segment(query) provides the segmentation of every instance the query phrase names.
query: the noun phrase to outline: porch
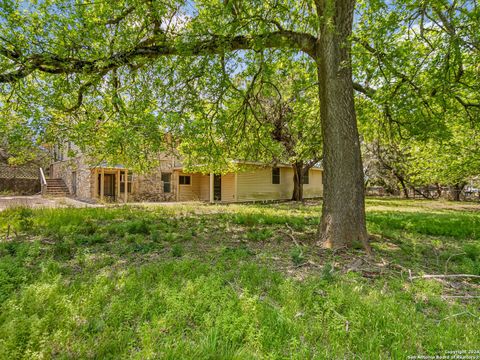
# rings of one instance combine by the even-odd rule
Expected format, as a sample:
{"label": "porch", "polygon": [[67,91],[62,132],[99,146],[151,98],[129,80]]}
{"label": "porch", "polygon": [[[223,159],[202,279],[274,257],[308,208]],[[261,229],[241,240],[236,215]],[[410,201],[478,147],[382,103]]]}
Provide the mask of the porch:
{"label": "porch", "polygon": [[129,199],[129,195],[131,195],[133,186],[133,181],[132,172],[125,168],[121,167],[102,167],[100,168],[94,168],[91,170],[92,188],[92,198],[96,199],[101,202],[122,202],[126,203]]}

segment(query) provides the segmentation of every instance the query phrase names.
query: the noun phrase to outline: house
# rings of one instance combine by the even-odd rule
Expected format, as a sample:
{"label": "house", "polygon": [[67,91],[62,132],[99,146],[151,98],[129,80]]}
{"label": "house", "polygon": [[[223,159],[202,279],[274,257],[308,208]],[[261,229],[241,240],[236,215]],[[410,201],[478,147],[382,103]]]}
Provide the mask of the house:
{"label": "house", "polygon": [[[138,201],[199,201],[222,202],[237,202],[279,200],[287,200],[291,198],[293,191],[293,179],[294,173],[292,167],[288,165],[278,165],[274,167],[259,163],[238,162],[241,167],[241,171],[224,174],[203,174],[199,172],[187,172],[177,157],[166,155],[159,155],[159,166],[153,171],[148,174],[137,174],[121,165],[98,164],[92,165],[83,154],[73,158],[59,156],[51,163],[49,171],[52,182],[62,180],[70,195],[89,201],[121,202]],[[304,198],[314,198],[322,196],[322,169],[313,167],[304,178]]]}

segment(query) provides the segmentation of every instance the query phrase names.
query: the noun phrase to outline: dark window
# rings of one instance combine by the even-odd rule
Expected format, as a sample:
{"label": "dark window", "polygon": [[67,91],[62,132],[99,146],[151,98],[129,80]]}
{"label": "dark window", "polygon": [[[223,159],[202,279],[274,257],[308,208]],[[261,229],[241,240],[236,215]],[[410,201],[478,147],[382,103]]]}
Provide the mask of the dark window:
{"label": "dark window", "polygon": [[214,200],[217,201],[221,201],[221,175],[214,174]]}
{"label": "dark window", "polygon": [[179,184],[182,185],[190,185],[191,183],[191,177],[189,176],[188,176],[183,175],[179,176]]}
{"label": "dark window", "polygon": [[309,184],[309,170],[308,170],[304,173],[303,180],[303,184]]}
{"label": "dark window", "polygon": [[76,173],[74,170],[72,173],[72,191],[73,195],[77,196],[77,178]]}
{"label": "dark window", "polygon": [[[123,193],[125,192],[125,179],[126,181],[125,174],[126,176],[125,171],[121,171],[120,176],[120,192]],[[128,176],[128,182],[127,189],[128,193],[130,193],[132,192],[132,188],[133,174],[129,173]]]}
{"label": "dark window", "polygon": [[162,173],[161,175],[161,179],[163,183],[163,192],[166,193],[170,193],[171,191],[171,173]]}
{"label": "dark window", "polygon": [[272,184],[280,184],[280,168],[272,168]]}

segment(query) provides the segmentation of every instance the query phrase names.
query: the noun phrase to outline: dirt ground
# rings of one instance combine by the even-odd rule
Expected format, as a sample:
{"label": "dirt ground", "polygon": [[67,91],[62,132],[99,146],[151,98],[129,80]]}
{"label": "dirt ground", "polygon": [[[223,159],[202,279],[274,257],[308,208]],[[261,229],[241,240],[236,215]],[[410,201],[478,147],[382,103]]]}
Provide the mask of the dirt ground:
{"label": "dirt ground", "polygon": [[54,198],[46,198],[39,195],[35,195],[31,196],[0,196],[0,212],[9,208],[19,207],[40,208],[50,208],[73,207],[87,207],[100,206],[98,205],[94,205],[82,202],[69,198],[64,197]]}

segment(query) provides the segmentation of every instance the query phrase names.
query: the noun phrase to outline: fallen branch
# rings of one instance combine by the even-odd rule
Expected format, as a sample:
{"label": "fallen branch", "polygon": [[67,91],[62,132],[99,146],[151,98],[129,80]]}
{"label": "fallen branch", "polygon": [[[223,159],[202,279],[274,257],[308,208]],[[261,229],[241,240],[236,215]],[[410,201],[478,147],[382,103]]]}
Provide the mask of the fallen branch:
{"label": "fallen branch", "polygon": [[309,265],[315,267],[321,268],[321,266],[310,260],[309,260],[305,262],[294,266],[294,268],[298,268]]}
{"label": "fallen branch", "polygon": [[480,276],[479,275],[465,274],[460,274],[440,275],[432,275],[426,274],[428,275],[414,276],[409,275],[410,280],[422,278],[457,278],[461,277],[472,278],[480,278]]}
{"label": "fallen branch", "polygon": [[469,311],[465,311],[463,312],[454,314],[446,317],[442,319],[438,320],[438,323],[447,319],[448,319],[463,315],[470,315],[476,318],[478,318],[479,317]]}
{"label": "fallen branch", "polygon": [[293,235],[290,234],[285,231],[280,230],[279,232],[283,234],[288,236],[294,243],[296,246],[300,246],[299,242],[295,239]]}
{"label": "fallen branch", "polygon": [[297,241],[293,235],[293,230],[286,222],[286,226],[290,231],[290,233],[289,233],[285,231],[280,230],[280,232],[288,236],[293,241],[296,246],[300,246],[301,244]]}
{"label": "fallen branch", "polygon": [[308,262],[306,262],[296,265],[294,265],[294,267],[295,269],[308,265]]}
{"label": "fallen branch", "polygon": [[291,226],[287,223],[285,223],[286,226],[290,231],[291,232],[293,233],[294,232]]}

